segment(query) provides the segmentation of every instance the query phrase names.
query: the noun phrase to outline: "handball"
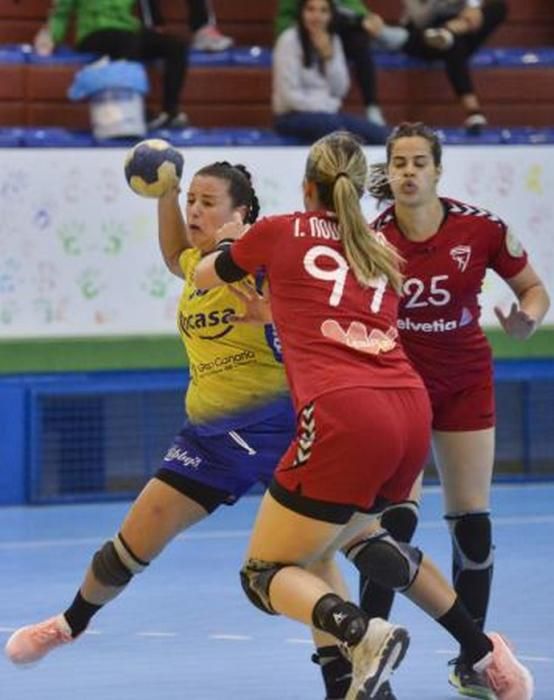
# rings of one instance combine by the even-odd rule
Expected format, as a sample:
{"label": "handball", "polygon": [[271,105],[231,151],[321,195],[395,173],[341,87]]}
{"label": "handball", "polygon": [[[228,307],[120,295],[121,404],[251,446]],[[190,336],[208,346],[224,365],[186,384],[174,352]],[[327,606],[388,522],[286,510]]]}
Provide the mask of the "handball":
{"label": "handball", "polygon": [[177,186],[182,175],[184,160],[180,152],[164,139],[149,139],[137,143],[128,153],[125,160],[125,177],[132,190],[140,196],[152,198],[159,198],[172,188]]}

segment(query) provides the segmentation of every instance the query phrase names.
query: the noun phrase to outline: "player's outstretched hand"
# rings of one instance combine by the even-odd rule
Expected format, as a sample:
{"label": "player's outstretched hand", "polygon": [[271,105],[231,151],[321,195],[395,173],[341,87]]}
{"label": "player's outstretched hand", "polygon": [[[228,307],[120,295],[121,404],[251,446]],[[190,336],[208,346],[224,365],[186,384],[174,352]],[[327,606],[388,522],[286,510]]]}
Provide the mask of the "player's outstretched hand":
{"label": "player's outstretched hand", "polygon": [[266,293],[259,293],[253,284],[245,280],[238,285],[229,286],[229,290],[233,293],[235,297],[241,301],[245,310],[243,314],[231,317],[233,318],[229,319],[236,323],[267,324],[272,323],[272,316],[268,297]]}
{"label": "player's outstretched hand", "polygon": [[530,315],[518,307],[518,303],[513,303],[509,312],[506,316],[499,306],[494,308],[495,313],[506,334],[513,338],[520,340],[524,340],[531,336],[536,329],[538,323]]}

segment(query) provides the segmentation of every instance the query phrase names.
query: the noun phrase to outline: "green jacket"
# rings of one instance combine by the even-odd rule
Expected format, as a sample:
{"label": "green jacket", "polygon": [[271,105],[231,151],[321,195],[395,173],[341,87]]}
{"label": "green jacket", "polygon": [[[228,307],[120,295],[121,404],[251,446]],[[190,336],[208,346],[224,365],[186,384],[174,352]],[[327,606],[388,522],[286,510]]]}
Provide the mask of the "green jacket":
{"label": "green jacket", "polygon": [[135,0],[54,0],[54,4],[49,15],[48,26],[50,33],[55,44],[62,42],[67,33],[72,16],[76,14],[76,40],[77,44],[90,34],[99,30],[110,29],[116,29],[137,32],[140,27],[140,21],[134,14]]}
{"label": "green jacket", "polygon": [[[276,18],[275,19],[275,32],[277,36],[296,22],[297,14],[298,0],[279,0]],[[364,16],[368,13],[368,9],[363,0],[336,0],[336,5],[350,10],[359,15]]]}

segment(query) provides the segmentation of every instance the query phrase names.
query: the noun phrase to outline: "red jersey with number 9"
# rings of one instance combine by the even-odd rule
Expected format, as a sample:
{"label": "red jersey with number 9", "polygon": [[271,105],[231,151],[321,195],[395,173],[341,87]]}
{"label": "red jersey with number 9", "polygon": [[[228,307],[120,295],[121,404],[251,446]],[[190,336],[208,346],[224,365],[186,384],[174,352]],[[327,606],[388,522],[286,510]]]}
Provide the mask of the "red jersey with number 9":
{"label": "red jersey with number 9", "polygon": [[453,390],[458,391],[492,379],[492,361],[490,347],[479,323],[481,309],[478,301],[487,269],[491,268],[504,279],[514,277],[527,265],[527,255],[518,240],[509,230],[505,223],[490,212],[451,199],[441,198],[445,213],[444,219],[437,233],[423,242],[410,241],[403,235],[396,222],[393,206],[381,214],[373,224],[399,252],[405,260],[403,294],[399,311],[398,327],[403,345],[431,394]]}
{"label": "red jersey with number 9", "polygon": [[384,277],[375,279],[369,288],[362,288],[349,268],[339,234],[336,216],[329,212],[319,211],[278,216],[266,218],[253,225],[242,238],[232,244],[230,251],[233,262],[245,271],[254,273],[264,267],[268,277],[273,318],[283,346],[283,357],[296,408],[301,408],[320,395],[346,387],[422,387],[422,382],[411,366],[398,340],[397,322],[398,296]]}

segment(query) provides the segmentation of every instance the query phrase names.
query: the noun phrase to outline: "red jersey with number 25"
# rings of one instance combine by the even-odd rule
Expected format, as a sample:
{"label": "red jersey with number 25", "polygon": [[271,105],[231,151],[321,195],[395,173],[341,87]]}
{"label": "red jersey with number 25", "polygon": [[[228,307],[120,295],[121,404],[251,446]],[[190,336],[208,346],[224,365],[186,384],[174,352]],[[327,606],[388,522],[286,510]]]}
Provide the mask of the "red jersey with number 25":
{"label": "red jersey with number 25", "polygon": [[321,211],[277,216],[263,219],[252,226],[242,238],[232,244],[230,251],[234,263],[244,270],[253,273],[263,266],[268,277],[273,318],[282,343],[284,362],[296,407],[300,409],[320,395],[346,387],[423,387],[421,380],[414,371],[398,341],[397,322],[398,296],[384,278],[376,278],[370,287],[362,288],[349,268],[339,234],[336,217],[332,213]]}
{"label": "red jersey with number 25", "polygon": [[502,221],[490,212],[454,200],[441,198],[446,215],[437,233],[423,242],[409,241],[398,228],[393,206],[381,214],[373,224],[399,252],[406,261],[404,273],[403,297],[400,304],[398,326],[402,342],[409,357],[432,393],[463,389],[492,378],[492,363],[490,347],[479,323],[481,309],[478,300],[487,269],[491,268],[504,279],[514,277],[527,265],[527,256],[521,245]]}

